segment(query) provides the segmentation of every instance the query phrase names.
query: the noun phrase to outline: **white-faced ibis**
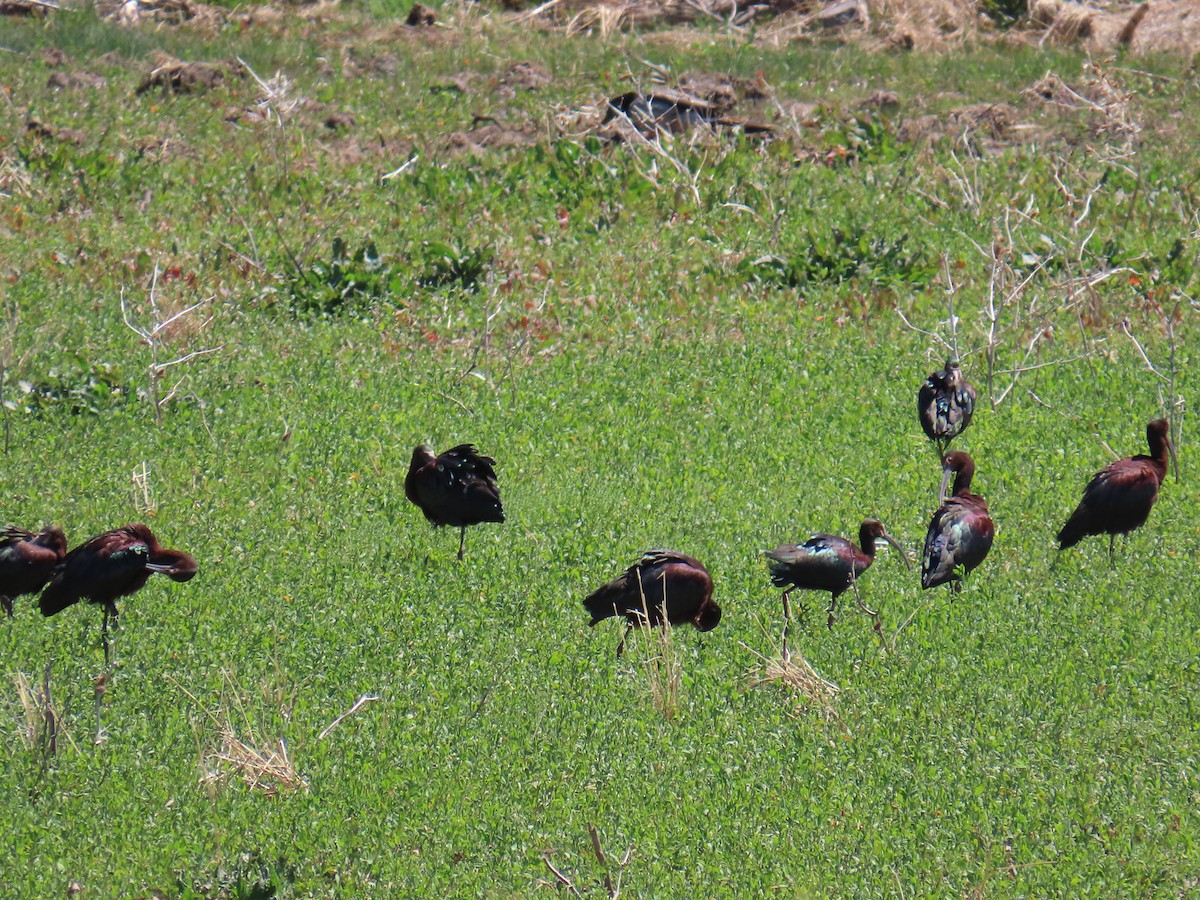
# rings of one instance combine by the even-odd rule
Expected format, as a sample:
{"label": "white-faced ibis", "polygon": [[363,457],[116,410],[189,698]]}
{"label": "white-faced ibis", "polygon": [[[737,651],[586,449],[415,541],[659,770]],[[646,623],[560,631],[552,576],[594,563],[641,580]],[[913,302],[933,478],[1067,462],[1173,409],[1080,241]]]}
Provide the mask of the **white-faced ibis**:
{"label": "white-faced ibis", "polygon": [[782,596],[785,616],[784,639],[784,654],[786,658],[787,631],[791,620],[790,595],[796,589],[829,592],[831,596],[828,612],[828,628],[834,627],[837,598],[848,589],[854,588],[856,603],[875,621],[876,629],[880,629],[878,614],[863,604],[857,592],[857,580],[871,565],[875,557],[877,541],[883,540],[898,550],[907,567],[908,560],[902,548],[887,532],[883,524],[878,519],[866,518],[859,528],[859,548],[843,537],[825,534],[814,534],[804,543],[783,545],[765,552],[773,584],[784,589]]}
{"label": "white-faced ibis", "polygon": [[[961,590],[961,578],[980,564],[991,548],[994,537],[994,528],[985,499],[969,491],[976,467],[972,458],[963,451],[951,451],[943,459],[943,475],[939,493],[939,505],[928,528],[923,554],[921,584],[926,589],[953,581],[955,591]],[[947,499],[946,490],[952,476],[954,480],[953,493]]]}
{"label": "white-faced ibis", "polygon": [[951,439],[958,435],[970,424],[974,411],[976,395],[975,388],[964,378],[958,359],[952,357],[947,362],[944,369],[933,372],[922,385],[918,393],[917,410],[922,427],[928,437],[936,443],[940,455],[944,456]]}
{"label": "white-faced ibis", "polygon": [[443,526],[459,527],[461,531],[458,560],[464,557],[466,527],[484,522],[504,522],[505,518],[496,481],[495,460],[480,454],[473,444],[460,444],[436,456],[430,447],[422,444],[414,449],[410,466],[405,482],[405,492],[408,499],[420,508],[427,520],[436,527]]}
{"label": "white-faced ibis", "polygon": [[1169,432],[1169,422],[1165,419],[1157,419],[1148,423],[1146,431],[1150,455],[1137,455],[1112,462],[1097,473],[1085,488],[1082,500],[1057,536],[1061,550],[1074,546],[1085,536],[1108,533],[1110,537],[1109,556],[1113,560],[1115,535],[1128,533],[1145,523],[1157,498],[1159,489],[1167,471],[1168,455],[1175,455]]}
{"label": "white-faced ibis", "polygon": [[629,633],[635,625],[659,626],[665,619],[672,626],[690,623],[699,631],[706,632],[715,628],[721,619],[722,609],[712,600],[713,582],[704,565],[691,556],[667,549],[651,549],[621,575],[592,592],[582,603],[592,616],[590,627],[611,616],[625,616],[628,625],[617,651],[619,657]]}
{"label": "white-faced ibis", "polygon": [[163,548],[149,528],[143,524],[131,524],[95,536],[71,551],[56,569],[39,600],[39,607],[44,616],[50,617],[82,599],[103,606],[104,616],[102,628],[106,661],[109,655],[108,628],[110,618],[116,625],[119,615],[115,600],[140,590],[153,573],[161,573],[178,582],[189,581],[197,572],[197,560],[183,551]]}
{"label": "white-faced ibis", "polygon": [[13,600],[19,595],[39,592],[49,579],[55,566],[64,559],[67,549],[66,538],[60,527],[50,526],[35,534],[13,526],[0,527],[0,601],[9,617],[13,616]]}

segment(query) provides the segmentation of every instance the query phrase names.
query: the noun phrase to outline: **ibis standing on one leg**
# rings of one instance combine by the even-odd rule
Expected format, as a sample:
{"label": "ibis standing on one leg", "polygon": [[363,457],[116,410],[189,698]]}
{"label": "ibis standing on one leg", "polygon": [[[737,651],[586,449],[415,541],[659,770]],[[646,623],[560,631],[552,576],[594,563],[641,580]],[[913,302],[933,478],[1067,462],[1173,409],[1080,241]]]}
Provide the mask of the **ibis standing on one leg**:
{"label": "ibis standing on one leg", "polygon": [[617,651],[620,657],[629,633],[639,623],[651,627],[661,625],[664,620],[673,626],[689,623],[702,632],[712,631],[720,621],[723,610],[712,600],[713,586],[712,579],[703,564],[693,557],[668,549],[652,549],[620,576],[606,583],[586,597],[583,604],[592,617],[590,627],[611,616],[624,616],[628,624]]}
{"label": "ibis standing on one leg", "polygon": [[405,483],[405,493],[410,502],[418,506],[433,527],[448,526],[461,528],[458,560],[464,557],[466,527],[484,522],[504,522],[505,518],[496,481],[495,460],[479,453],[473,444],[460,444],[436,456],[430,447],[423,445],[415,447]]}
{"label": "ibis standing on one leg", "polygon": [[[939,493],[939,506],[929,525],[923,553],[921,584],[926,589],[953,582],[955,591],[961,590],[961,578],[980,564],[990,551],[994,536],[994,527],[985,499],[969,490],[976,469],[972,458],[963,451],[953,451],[945,455],[943,463],[943,476]],[[951,496],[946,498],[946,488],[953,475],[954,484]]]}
{"label": "ibis standing on one leg", "polygon": [[833,628],[838,596],[854,587],[856,602],[874,621],[877,632],[881,629],[878,614],[863,604],[857,593],[857,580],[874,562],[877,541],[883,540],[898,550],[907,567],[909,561],[902,548],[887,532],[883,524],[878,519],[868,518],[861,523],[859,534],[859,548],[843,537],[825,534],[814,534],[804,543],[783,545],[765,552],[773,585],[783,588],[784,622],[784,655],[787,656],[787,634],[791,618],[789,595],[796,589],[827,591],[831,596],[828,612],[828,627]]}
{"label": "ibis standing on one leg", "polygon": [[1150,454],[1119,459],[1100,470],[1087,485],[1080,503],[1057,535],[1061,550],[1075,546],[1084,536],[1110,534],[1110,564],[1114,559],[1114,543],[1117,534],[1126,534],[1145,523],[1157,498],[1160,486],[1166,474],[1169,456],[1174,456],[1168,420],[1161,418],[1149,422],[1146,431]]}
{"label": "ibis standing on one leg", "polygon": [[947,362],[944,369],[932,373],[921,386],[918,395],[917,410],[922,427],[928,437],[935,442],[940,456],[944,456],[952,438],[958,435],[970,424],[974,411],[976,395],[975,389],[964,377],[958,359],[952,357]]}

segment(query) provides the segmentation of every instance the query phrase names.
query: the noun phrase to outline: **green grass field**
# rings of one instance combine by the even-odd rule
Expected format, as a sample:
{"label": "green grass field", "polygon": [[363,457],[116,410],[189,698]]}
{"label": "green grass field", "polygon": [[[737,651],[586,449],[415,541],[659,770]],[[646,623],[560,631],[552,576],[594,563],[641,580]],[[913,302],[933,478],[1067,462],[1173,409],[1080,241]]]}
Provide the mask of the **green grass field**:
{"label": "green grass field", "polygon": [[[1087,61],[1069,51],[989,45],[938,55],[876,53],[830,42],[770,49],[701,26],[684,42],[663,31],[570,37],[447,6],[432,39],[362,12],[217,31],[121,30],[86,13],[7,23],[0,61],[0,387],[4,400],[3,523],[60,522],[72,541],[139,519],[201,563],[190,584],[157,579],[122,605],[117,668],[106,674],[94,606],[43,619],[28,596],[3,624],[1,893],[24,897],[150,897],[472,896],[697,897],[1184,897],[1200,892],[1199,529],[1187,409],[1197,337],[1196,72],[1177,59]],[[885,549],[860,586],[884,620],[884,647],[847,595],[831,632],[816,594],[792,644],[838,691],[830,711],[782,683],[755,683],[777,651],[783,614],[760,551],[822,530],[852,536],[864,516],[877,515],[915,558],[934,507],[940,467],[914,416],[916,390],[951,339],[946,298],[981,406],[963,439],[998,528],[994,550],[953,602]],[[609,97],[650,83],[653,65],[673,80],[695,70],[769,84],[772,100],[739,110],[777,126],[777,139],[694,135],[637,147],[601,142],[584,121]],[[679,627],[666,640],[638,633],[618,661],[616,622],[589,629],[581,598],[655,546],[675,547],[707,563],[725,618],[711,634]],[[1147,525],[1119,545],[1115,567],[1098,537],[1055,560],[1054,536],[1093,473],[1117,455],[1145,452],[1145,422],[1168,411],[1175,421],[1182,482],[1170,475]],[[508,522],[471,529],[461,565],[455,530],[432,531],[402,492],[411,447],[426,440],[440,449],[468,440],[496,458]],[[223,82],[198,94],[137,93],[155,50],[228,65]],[[484,122],[518,133],[510,145],[464,151],[450,136]],[[1076,110],[1033,89],[1049,72],[1092,102]],[[538,65],[549,80],[534,91],[505,81],[518,60]],[[677,664],[678,696],[666,704],[652,689]],[[52,87],[54,72],[98,74],[103,82]],[[876,91],[896,91],[899,112],[861,104]],[[282,73],[269,98],[235,56],[265,80]],[[321,736],[362,695],[377,697]],[[45,720],[47,666],[55,748]]]}

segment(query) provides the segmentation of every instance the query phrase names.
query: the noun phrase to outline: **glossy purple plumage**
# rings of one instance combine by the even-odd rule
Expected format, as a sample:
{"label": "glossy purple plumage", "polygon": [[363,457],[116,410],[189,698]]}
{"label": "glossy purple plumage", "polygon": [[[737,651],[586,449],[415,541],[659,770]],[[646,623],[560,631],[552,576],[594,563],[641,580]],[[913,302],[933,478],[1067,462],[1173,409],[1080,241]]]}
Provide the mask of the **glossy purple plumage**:
{"label": "glossy purple plumage", "polygon": [[953,358],[948,360],[944,369],[932,373],[922,385],[918,393],[917,410],[922,427],[927,436],[938,444],[940,450],[944,450],[952,438],[958,435],[970,424],[974,411],[976,396],[975,389],[963,376],[958,360]]}
{"label": "glossy purple plumage", "polygon": [[1147,424],[1147,439],[1151,455],[1137,455],[1115,461],[1098,472],[1087,485],[1080,503],[1057,535],[1061,550],[1071,547],[1088,535],[1127,533],[1139,527],[1147,521],[1167,471],[1168,455],[1173,452],[1169,434],[1169,422],[1165,419],[1158,419]]}
{"label": "glossy purple plumage", "polygon": [[98,535],[72,550],[54,573],[39,600],[39,606],[44,616],[51,616],[83,599],[103,606],[107,616],[117,617],[116,599],[134,593],[144,586],[151,575],[157,572],[181,582],[189,580],[197,573],[197,561],[187,553],[162,547],[150,529],[145,524],[131,524]]}
{"label": "glossy purple plumage", "polygon": [[631,625],[644,622],[654,627],[662,623],[664,607],[667,620],[672,626],[690,623],[701,631],[709,631],[716,627],[721,617],[721,609],[712,599],[713,583],[704,565],[693,557],[672,550],[654,549],[645,553],[639,562],[630,567],[621,575],[592,592],[582,603],[592,616],[591,627],[611,616],[624,616]]}
{"label": "glossy purple plumage", "polygon": [[450,526],[462,529],[458,558],[463,559],[466,527],[484,522],[504,522],[505,518],[496,481],[495,460],[482,454],[471,444],[461,444],[436,456],[427,445],[415,447],[405,483],[405,492],[408,499],[420,509],[428,521],[435,526]]}
{"label": "glossy purple plumage", "polygon": [[35,534],[12,526],[0,527],[0,603],[10,617],[13,612],[13,600],[19,595],[39,592],[49,579],[55,567],[65,557],[67,548],[65,534],[56,526],[50,526]]}
{"label": "glossy purple plumage", "polygon": [[994,537],[994,527],[986,502],[981,496],[971,493],[970,488],[975,469],[974,463],[969,455],[961,451],[951,451],[944,459],[944,471],[957,473],[952,493],[937,509],[928,528],[922,561],[922,587],[927,589],[953,581],[958,581],[981,563],[991,549]]}

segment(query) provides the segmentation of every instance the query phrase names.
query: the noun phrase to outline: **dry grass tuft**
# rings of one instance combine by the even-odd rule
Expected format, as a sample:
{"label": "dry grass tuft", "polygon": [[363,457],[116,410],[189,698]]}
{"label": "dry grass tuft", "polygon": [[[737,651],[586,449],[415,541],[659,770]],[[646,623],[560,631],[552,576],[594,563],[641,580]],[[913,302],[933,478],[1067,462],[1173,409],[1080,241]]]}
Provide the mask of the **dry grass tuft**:
{"label": "dry grass tuft", "polygon": [[[224,670],[225,688],[220,707],[217,712],[201,707],[204,714],[215,726],[219,743],[215,749],[202,753],[202,774],[200,784],[214,790],[231,777],[239,777],[249,788],[274,796],[284,791],[307,790],[309,784],[298,774],[283,737],[267,741],[253,725],[242,702],[244,690],[229,670]],[[176,687],[199,706],[199,701],[191,692],[172,679]],[[234,724],[233,708],[244,726],[239,730]]]}
{"label": "dry grass tuft", "polygon": [[[274,796],[282,790],[293,790],[307,789],[308,784],[297,772],[293,763],[288,755],[285,741],[281,738],[260,747],[247,743],[237,736],[231,723],[226,722],[218,728],[221,739],[221,748],[208,754],[205,759],[216,762],[218,769],[207,772],[201,779],[201,784],[219,783],[231,775],[237,775],[252,789],[261,791],[269,796]],[[252,733],[248,736],[254,744],[260,743]]]}
{"label": "dry grass tuft", "polygon": [[673,635],[674,629],[665,620],[659,629],[642,629],[649,632],[646,655],[641,662],[647,680],[647,684],[654,707],[667,721],[673,721],[678,714],[680,702],[680,690],[682,682],[682,669]]}
{"label": "dry grass tuft", "polygon": [[797,649],[784,654],[778,644],[768,635],[771,646],[770,655],[765,655],[743,644],[759,660],[762,666],[747,673],[749,687],[753,688],[766,684],[780,684],[801,698],[796,713],[807,707],[817,708],[827,721],[836,721],[848,735],[850,731],[836,709],[835,702],[841,690],[839,686],[820,675]]}
{"label": "dry grass tuft", "polygon": [[32,683],[30,677],[20,672],[15,674],[14,681],[23,711],[24,726],[21,731],[21,738],[27,749],[37,752],[41,756],[44,767],[57,754],[59,737],[65,737],[74,748],[74,742],[62,726],[61,718],[54,704],[51,688],[51,676],[52,664],[48,663],[45,668],[41,684]]}

